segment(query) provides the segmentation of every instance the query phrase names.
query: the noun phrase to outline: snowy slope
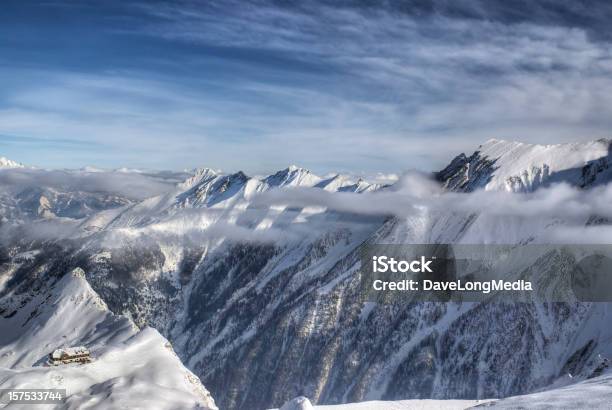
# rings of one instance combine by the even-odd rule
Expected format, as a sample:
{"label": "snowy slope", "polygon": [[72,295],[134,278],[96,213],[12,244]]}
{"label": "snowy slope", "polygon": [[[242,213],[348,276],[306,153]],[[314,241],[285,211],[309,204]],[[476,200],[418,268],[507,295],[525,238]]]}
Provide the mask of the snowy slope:
{"label": "snowy slope", "polygon": [[[316,208],[285,210],[284,205],[261,211],[252,207],[250,202],[257,195],[273,189],[315,188],[333,192],[370,192],[380,189],[381,185],[369,183],[362,179],[355,181],[343,175],[337,175],[331,178],[324,179],[303,168],[291,166],[267,177],[260,179],[250,177],[240,171],[230,174],[225,174],[206,168],[196,170],[193,175],[165,194],[150,198],[136,204],[122,208],[111,219],[103,218],[98,214],[82,222],[83,229],[89,231],[92,226],[96,231],[146,227],[158,231],[184,231],[195,228],[199,230],[208,228],[216,223],[226,223],[258,230],[281,227],[280,225],[300,221],[314,214],[319,214],[326,209]],[[199,210],[177,221],[175,217],[190,209]],[[107,224],[101,225],[102,220],[107,220]]]}
{"label": "snowy slope", "polygon": [[608,409],[612,407],[612,374],[607,374],[560,388],[551,389],[536,393],[512,397],[490,402],[477,407],[478,409],[482,408],[503,409],[511,410],[518,409],[544,410],[563,409]]}
{"label": "snowy slope", "polygon": [[335,405],[312,405],[307,398],[296,398],[285,404],[280,410],[418,410],[452,410],[475,409],[501,409],[516,410],[521,409],[542,410],[565,409],[609,409],[612,405],[612,374],[609,373],[576,383],[570,384],[564,387],[547,389],[540,392],[497,400],[409,400],[387,401],[372,401]]}
{"label": "snowy slope", "polygon": [[[197,377],[185,369],[167,341],[155,329],[147,328],[141,331],[129,320],[113,314],[85,280],[83,270],[76,269],[54,283],[20,297],[3,296],[2,301],[3,317],[0,321],[0,388],[58,388],[67,390],[67,402],[56,408],[81,409],[137,408],[146,409],[205,408],[216,409],[214,402]],[[93,363],[53,366],[49,367],[46,363],[47,354],[57,348],[74,346],[83,345],[89,348],[94,359]]]}
{"label": "snowy slope", "polygon": [[483,400],[401,400],[397,401],[369,401],[358,403],[335,405],[321,405],[313,406],[313,410],[463,410],[484,402]]}
{"label": "snowy slope", "polygon": [[371,401],[334,405],[317,405],[313,406],[307,398],[303,397],[299,397],[293,399],[282,406],[279,410],[462,410],[489,402],[486,400],[410,400],[386,401]]}
{"label": "snowy slope", "polygon": [[336,192],[356,192],[358,193],[370,191],[374,191],[381,188],[381,186],[377,184],[371,184],[359,177],[356,181],[349,177],[341,174],[335,174],[337,175],[324,179],[316,184],[315,187],[322,188],[327,191]]}
{"label": "snowy slope", "polygon": [[458,156],[443,170],[438,173],[438,178],[443,181],[448,188],[470,191],[482,188],[486,190],[503,190],[515,192],[528,192],[555,182],[565,182],[580,186],[592,185],[597,180],[609,180],[612,172],[610,168],[611,154],[611,140],[598,140],[589,142],[547,145],[530,144],[519,142],[491,139],[482,145],[468,158],[464,153]]}
{"label": "snowy slope", "polygon": [[315,175],[307,169],[301,168],[291,164],[289,167],[265,178],[263,182],[270,187],[293,186],[307,186],[311,187],[321,182],[321,178]]}

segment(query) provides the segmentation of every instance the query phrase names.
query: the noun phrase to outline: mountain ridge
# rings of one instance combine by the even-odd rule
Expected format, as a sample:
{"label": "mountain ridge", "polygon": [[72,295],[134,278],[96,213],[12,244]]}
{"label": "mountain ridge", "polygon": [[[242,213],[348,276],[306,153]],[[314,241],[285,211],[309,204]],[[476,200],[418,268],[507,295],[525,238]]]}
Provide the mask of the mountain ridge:
{"label": "mountain ridge", "polygon": [[[5,297],[1,298],[3,309],[10,307],[15,310],[6,314],[0,323],[2,331],[2,342],[0,346],[0,372],[3,388],[55,388],[66,389],[68,395],[62,408],[81,408],[85,406],[101,408],[116,400],[120,400],[125,405],[140,407],[149,403],[159,409],[173,409],[179,404],[187,408],[217,409],[209,393],[201,384],[198,378],[185,368],[171,349],[169,343],[156,330],[149,328],[139,329],[130,319],[110,313],[106,304],[90,286],[82,269],[76,268],[64,276],[38,289],[31,288],[29,297],[13,301]],[[58,348],[84,345],[92,352],[93,362],[83,365],[68,365],[50,366],[46,364],[46,355]],[[16,334],[15,329],[20,329],[21,334]]]}
{"label": "mountain ridge", "polygon": [[[291,398],[304,395],[321,405],[369,400],[495,398],[527,393],[555,384],[587,379],[601,364],[599,357],[612,356],[611,334],[602,326],[610,320],[607,308],[592,304],[543,307],[533,303],[500,307],[493,304],[423,303],[397,307],[363,302],[358,284],[361,273],[360,249],[366,244],[455,243],[509,243],[524,248],[566,221],[557,216],[525,218],[467,214],[446,209],[421,209],[401,217],[376,217],[318,209],[314,207],[252,206],[252,195],[269,190],[271,185],[241,173],[226,174],[196,170],[193,178],[163,194],[136,203],[99,212],[79,221],[82,232],[61,242],[12,243],[20,253],[38,251],[33,257],[19,257],[7,250],[0,265],[2,277],[11,277],[7,290],[17,293],[38,272],[62,277],[74,266],[82,266],[88,281],[113,312],[129,317],[139,326],[153,326],[171,342],[182,361],[201,378],[221,408],[250,410],[278,407]],[[562,163],[568,147],[540,148],[493,140],[470,156],[460,155],[448,166],[439,183],[449,191],[468,192],[487,189],[522,194],[557,181],[549,175],[568,176],[567,182],[577,186],[590,167],[608,154],[604,143],[579,144],[571,148],[570,162]],[[296,180],[309,185],[315,180],[299,169],[288,167],[273,182],[291,192],[313,192],[346,197],[340,190],[348,183],[341,177],[330,192],[322,186],[295,186],[295,171],[302,177]],[[572,257],[561,253],[542,258],[537,268],[552,275]],[[551,172],[543,179],[530,178],[529,169],[547,164]],[[517,271],[532,268],[533,261],[524,259],[512,266]],[[594,174],[596,183],[604,183],[608,177],[606,166]],[[246,240],[252,233],[266,234],[265,239]],[[517,173],[522,184],[512,182]],[[278,235],[294,231],[296,236]]]}
{"label": "mountain ridge", "polygon": [[610,165],[612,161],[612,140],[602,139],[586,142],[542,145],[495,139],[491,139],[481,145],[470,157],[463,153],[455,157],[448,166],[435,174],[436,178],[443,183],[444,187],[452,190],[473,191],[477,189],[494,190],[502,190],[512,192],[531,192],[541,186],[546,186],[558,182],[565,182],[582,187],[594,184],[597,180],[607,182],[611,177]]}

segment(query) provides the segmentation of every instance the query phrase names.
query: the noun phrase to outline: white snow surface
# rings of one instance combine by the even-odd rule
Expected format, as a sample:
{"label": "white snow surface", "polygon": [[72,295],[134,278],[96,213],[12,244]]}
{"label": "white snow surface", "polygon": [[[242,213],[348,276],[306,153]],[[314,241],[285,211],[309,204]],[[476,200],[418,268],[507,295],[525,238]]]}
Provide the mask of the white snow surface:
{"label": "white snow surface", "polygon": [[490,139],[479,147],[479,151],[482,157],[495,161],[493,165],[495,170],[491,178],[483,188],[487,190],[498,190],[517,191],[517,184],[529,187],[535,187],[546,180],[561,172],[567,172],[562,176],[563,181],[570,183],[579,178],[581,169],[585,164],[608,155],[610,141],[604,139],[586,142],[543,145],[495,139]]}
{"label": "white snow surface", "polygon": [[[34,297],[22,306],[18,306],[15,314],[0,321],[0,388],[5,389],[51,388],[66,389],[67,399],[65,403],[56,405],[40,405],[36,408],[79,409],[113,409],[117,408],[134,409],[216,409],[213,399],[196,376],[184,367],[167,340],[152,328],[139,329],[128,319],[115,315],[108,310],[105,304],[87,283],[82,270],[77,269]],[[47,366],[46,361],[48,354],[59,348],[77,345],[86,346],[91,352],[93,363]],[[10,404],[7,408],[20,408]]]}
{"label": "white snow surface", "polygon": [[280,410],[312,410],[313,407],[309,399],[303,396],[299,396],[291,400],[283,405]]}
{"label": "white snow surface", "polygon": [[516,410],[520,409],[541,410],[568,409],[612,409],[612,373],[609,373],[590,379],[558,388],[553,388],[530,394],[515,396],[497,400],[403,400],[395,401],[372,401],[334,405],[317,405],[309,407],[298,407],[305,399],[310,406],[309,400],[303,397],[294,399],[283,406],[280,410],[300,410],[304,409],[325,410],[448,410],[477,409],[499,409]]}
{"label": "white snow surface", "polygon": [[289,167],[276,173],[264,179],[263,182],[270,186],[307,186],[311,187],[316,185],[317,183],[321,182],[322,178],[314,174],[310,171],[306,169],[298,167],[294,165],[290,165]]}
{"label": "white snow surface", "polygon": [[484,403],[488,403],[488,400],[431,400],[427,399],[411,400],[387,401],[371,401],[333,405],[318,405],[312,406],[309,400],[303,397],[298,397],[286,403],[280,410],[381,410],[461,410],[473,407]]}
{"label": "white snow surface", "polygon": [[608,409],[612,408],[612,374],[608,373],[601,376],[590,379],[563,387],[530,394],[510,397],[496,401],[493,401],[482,406],[483,408],[504,409],[528,409],[532,410],[575,409]]}

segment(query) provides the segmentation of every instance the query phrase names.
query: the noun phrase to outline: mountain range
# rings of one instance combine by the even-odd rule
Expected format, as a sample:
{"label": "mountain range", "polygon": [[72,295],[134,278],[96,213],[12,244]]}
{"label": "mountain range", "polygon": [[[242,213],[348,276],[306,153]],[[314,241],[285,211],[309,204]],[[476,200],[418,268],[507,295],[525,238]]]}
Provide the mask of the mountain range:
{"label": "mountain range", "polygon": [[[201,168],[177,183],[177,174],[104,172],[101,179],[88,170],[54,172],[14,167],[15,162],[2,159],[0,203],[0,305],[2,389],[34,385],[66,386],[72,408],[94,403],[102,408],[101,396],[117,402],[136,389],[134,400],[161,398],[157,407],[196,407],[251,410],[279,407],[296,396],[305,396],[317,404],[334,404],[373,400],[502,398],[599,380],[608,386],[607,363],[612,351],[611,311],[607,303],[502,303],[494,302],[381,304],[365,301],[360,293],[361,248],[369,244],[509,244],[519,247],[545,242],[562,227],[607,227],[607,216],[594,213],[537,213],[548,197],[537,197],[536,211],[502,214],[463,208],[423,206],[423,201],[443,204],[447,195],[505,194],[524,199],[552,192],[560,185],[579,192],[593,192],[610,182],[611,141],[605,140],[571,144],[539,145],[490,139],[470,155],[459,154],[447,166],[416,185],[411,175],[389,186],[341,175],[321,177],[295,165],[262,178]],[[50,369],[42,365],[44,355],[63,345],[89,345],[98,360],[81,368]],[[576,260],[561,251],[537,260],[516,260],[513,272],[536,269],[554,276]],[[402,204],[407,197],[413,201],[397,212],[389,212],[389,202]]]}

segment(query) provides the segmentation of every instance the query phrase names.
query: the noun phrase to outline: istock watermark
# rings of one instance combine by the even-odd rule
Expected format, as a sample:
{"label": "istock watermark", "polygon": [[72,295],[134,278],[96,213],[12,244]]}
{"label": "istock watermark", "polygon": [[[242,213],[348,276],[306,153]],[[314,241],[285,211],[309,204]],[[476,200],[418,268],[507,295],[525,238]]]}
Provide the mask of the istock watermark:
{"label": "istock watermark", "polygon": [[423,301],[482,301],[486,300],[511,302],[601,302],[612,301],[612,245],[468,245],[428,244],[424,245],[368,245],[362,249],[361,276],[361,290],[366,300],[387,303]]}
{"label": "istock watermark", "polygon": [[388,257],[383,255],[384,256],[372,256],[372,266],[373,272],[381,273],[390,272],[398,273],[399,272],[403,273],[410,272],[416,273],[423,272],[428,272],[433,273],[430,267],[434,259],[427,260],[425,256],[421,256],[420,260],[411,260],[413,261],[399,260],[399,261],[392,257]]}

